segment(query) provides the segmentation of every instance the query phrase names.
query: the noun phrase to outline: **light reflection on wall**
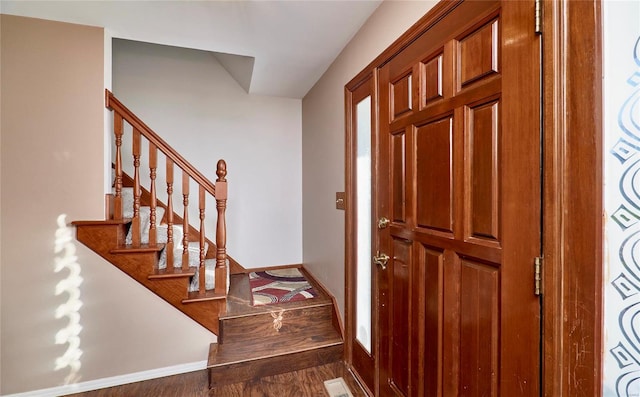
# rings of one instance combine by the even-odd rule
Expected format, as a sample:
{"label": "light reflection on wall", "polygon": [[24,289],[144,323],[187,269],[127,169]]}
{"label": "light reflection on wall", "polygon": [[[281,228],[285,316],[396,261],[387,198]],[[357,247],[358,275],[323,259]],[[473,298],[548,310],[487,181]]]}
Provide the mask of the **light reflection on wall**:
{"label": "light reflection on wall", "polygon": [[70,372],[65,379],[64,385],[76,383],[81,379],[79,373],[81,366],[80,334],[81,330],[79,309],[82,305],[79,288],[83,281],[80,274],[81,268],[77,262],[76,249],[73,243],[73,229],[66,224],[66,214],[61,214],[57,219],[58,226],[55,236],[55,272],[59,273],[64,269],[68,269],[68,275],[56,285],[55,295],[68,294],[68,300],[56,309],[55,315],[56,319],[68,318],[68,325],[55,334],[55,344],[69,344],[64,354],[56,359],[55,366],[56,371],[68,368]]}

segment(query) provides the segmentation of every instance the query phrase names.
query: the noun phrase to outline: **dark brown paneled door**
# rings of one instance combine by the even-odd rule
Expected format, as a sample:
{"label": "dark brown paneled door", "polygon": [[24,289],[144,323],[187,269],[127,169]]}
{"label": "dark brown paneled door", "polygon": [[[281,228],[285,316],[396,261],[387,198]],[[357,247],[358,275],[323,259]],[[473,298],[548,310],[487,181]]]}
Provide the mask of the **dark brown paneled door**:
{"label": "dark brown paneled door", "polygon": [[379,353],[379,394],[405,396],[540,396],[540,303],[534,292],[534,258],[540,254],[540,79],[539,38],[534,32],[534,1],[468,1],[458,5],[379,70],[379,151],[374,218],[387,217],[391,224],[375,231],[374,250],[391,257],[386,265],[378,267]]}

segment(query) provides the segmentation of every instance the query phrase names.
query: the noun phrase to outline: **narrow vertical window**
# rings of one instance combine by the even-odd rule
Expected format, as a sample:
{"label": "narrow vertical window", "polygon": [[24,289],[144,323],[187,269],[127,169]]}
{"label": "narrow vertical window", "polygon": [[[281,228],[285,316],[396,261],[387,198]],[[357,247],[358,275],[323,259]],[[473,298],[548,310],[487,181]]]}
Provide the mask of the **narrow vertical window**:
{"label": "narrow vertical window", "polygon": [[356,338],[370,355],[372,340],[371,333],[371,279],[372,275],[371,220],[371,197],[372,191],[371,158],[371,97],[369,96],[359,102],[356,107],[356,135],[357,147],[356,182],[357,250],[357,279],[356,332]]}

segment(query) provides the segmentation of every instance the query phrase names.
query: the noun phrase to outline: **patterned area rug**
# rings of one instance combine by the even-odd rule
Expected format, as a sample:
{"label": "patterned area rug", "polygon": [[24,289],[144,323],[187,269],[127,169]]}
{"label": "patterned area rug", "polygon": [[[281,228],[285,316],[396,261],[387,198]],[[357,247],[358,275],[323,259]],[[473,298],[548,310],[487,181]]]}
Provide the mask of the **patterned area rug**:
{"label": "patterned area rug", "polygon": [[304,276],[297,268],[287,268],[285,269],[276,269],[267,271],[253,272],[249,273],[249,280],[252,293],[253,306],[299,301],[311,298],[316,297],[317,293]]}

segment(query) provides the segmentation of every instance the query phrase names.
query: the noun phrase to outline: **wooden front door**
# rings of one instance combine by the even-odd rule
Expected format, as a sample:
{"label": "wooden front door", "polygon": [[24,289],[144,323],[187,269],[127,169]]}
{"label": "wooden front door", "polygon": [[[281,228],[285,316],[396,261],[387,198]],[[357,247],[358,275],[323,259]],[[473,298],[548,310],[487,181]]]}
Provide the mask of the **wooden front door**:
{"label": "wooden front door", "polygon": [[[539,38],[534,32],[534,1],[466,1],[449,6],[427,30],[376,69],[378,123],[373,174],[372,248],[377,266],[373,273],[376,342],[374,372],[376,394],[383,396],[540,396],[540,302],[534,291],[534,259],[541,253],[540,48]],[[389,224],[377,224],[382,217],[390,220]]]}

